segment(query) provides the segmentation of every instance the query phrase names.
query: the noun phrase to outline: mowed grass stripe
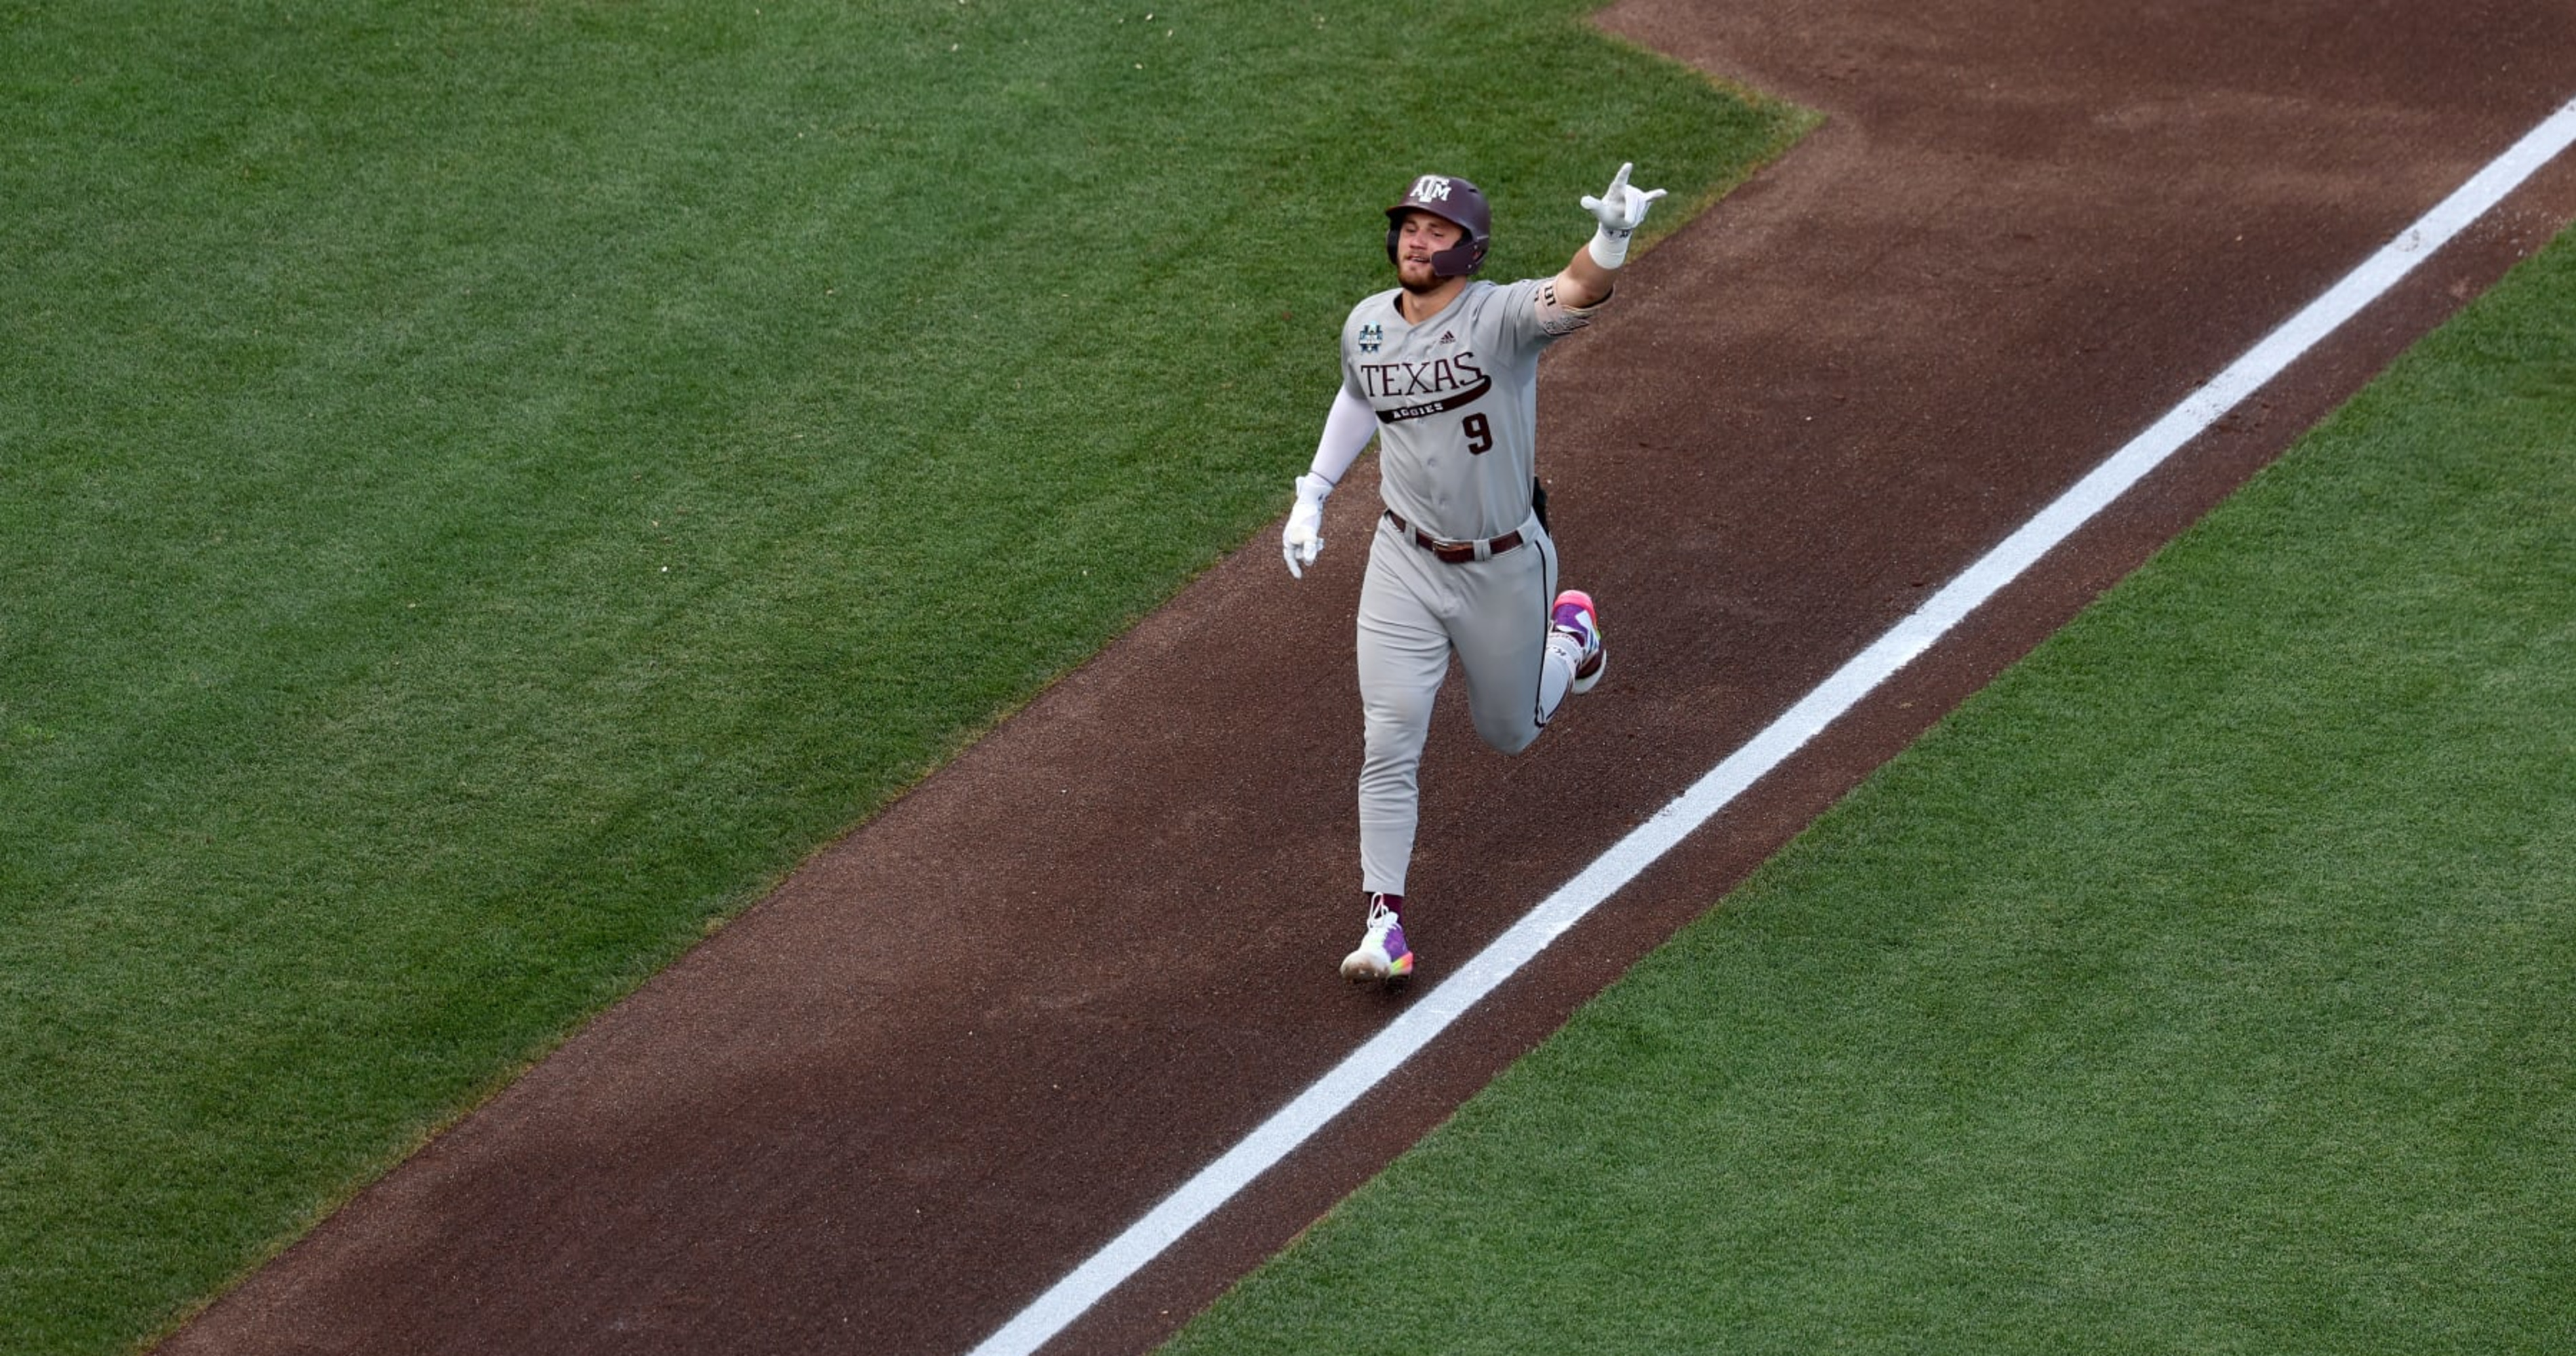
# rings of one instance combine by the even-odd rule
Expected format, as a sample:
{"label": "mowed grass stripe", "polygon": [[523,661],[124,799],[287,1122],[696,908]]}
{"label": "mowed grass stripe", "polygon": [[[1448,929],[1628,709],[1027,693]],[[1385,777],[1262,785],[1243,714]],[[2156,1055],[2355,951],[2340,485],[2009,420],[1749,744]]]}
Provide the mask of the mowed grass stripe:
{"label": "mowed grass stripe", "polygon": [[1184,1334],[1173,1351],[2560,1351],[2576,1338],[2576,1213],[2563,1173],[2576,1145],[2576,537],[2576,238],[2526,264],[2175,545],[1847,799],[1745,886]]}
{"label": "mowed grass stripe", "polygon": [[1575,3],[1519,0],[1458,26],[1433,6],[1129,8],[976,4],[0,6],[0,618],[0,1328],[11,1351],[116,1351],[211,1292],[1108,639],[1279,512],[1320,420],[1341,310],[1382,278],[1376,211],[1420,167],[1479,176],[1499,202],[1497,272],[1549,271],[1586,231],[1573,199],[1626,159],[1703,203],[1788,142],[1806,122],[1589,33]]}

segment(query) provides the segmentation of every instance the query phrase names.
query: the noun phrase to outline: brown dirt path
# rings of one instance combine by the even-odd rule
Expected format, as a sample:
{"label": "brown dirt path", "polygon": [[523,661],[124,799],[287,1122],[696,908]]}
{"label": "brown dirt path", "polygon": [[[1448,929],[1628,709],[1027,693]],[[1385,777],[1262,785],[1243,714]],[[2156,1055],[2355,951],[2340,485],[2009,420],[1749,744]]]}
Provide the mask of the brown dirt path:
{"label": "brown dirt path", "polygon": [[[1607,319],[1548,359],[1543,453],[1569,579],[1600,596],[1619,663],[1524,759],[1483,753],[1451,700],[1429,756],[1415,928],[1428,986],[1989,546],[2576,91],[2576,9],[2562,0],[2294,0],[2081,6],[2032,0],[1630,0],[1603,16],[1610,30],[1829,113],[1830,124],[1744,190],[1634,264]],[[166,1352],[948,1352],[969,1347],[1414,999],[1344,987],[1333,966],[1356,932],[1353,793],[1359,725],[1348,638],[1372,486],[1335,497],[1323,562],[1298,585],[1261,539],[350,1205],[168,1342]],[[1413,1140],[1875,767],[2258,468],[2407,344],[2576,216],[2576,171],[2560,163],[2212,433],[1584,924],[1355,1111],[1087,1316],[1057,1349],[1110,1352],[1148,1347]]]}

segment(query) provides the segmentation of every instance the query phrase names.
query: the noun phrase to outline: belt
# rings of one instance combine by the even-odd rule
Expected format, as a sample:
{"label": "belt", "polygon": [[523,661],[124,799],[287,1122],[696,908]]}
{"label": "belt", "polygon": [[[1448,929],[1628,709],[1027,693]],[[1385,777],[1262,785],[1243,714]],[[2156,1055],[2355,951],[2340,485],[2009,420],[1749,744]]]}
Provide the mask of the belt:
{"label": "belt", "polygon": [[1518,529],[1487,541],[1452,541],[1436,538],[1409,524],[1391,509],[1387,509],[1384,516],[1415,544],[1428,551],[1444,563],[1463,563],[1504,554],[1525,544]]}

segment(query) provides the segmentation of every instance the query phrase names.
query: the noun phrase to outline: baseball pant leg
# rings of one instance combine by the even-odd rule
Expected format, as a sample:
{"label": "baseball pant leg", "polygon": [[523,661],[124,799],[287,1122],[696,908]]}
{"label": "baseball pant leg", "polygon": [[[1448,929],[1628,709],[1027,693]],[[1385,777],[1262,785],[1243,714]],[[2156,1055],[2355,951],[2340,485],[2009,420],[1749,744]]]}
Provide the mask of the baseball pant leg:
{"label": "baseball pant leg", "polygon": [[1557,573],[1554,546],[1534,519],[1522,527],[1528,545],[1490,560],[1452,568],[1469,577],[1472,597],[1449,627],[1466,680],[1474,726],[1487,745],[1511,755],[1530,747],[1563,700],[1572,676],[1562,665],[1547,662],[1547,644]]}
{"label": "baseball pant leg", "polygon": [[1364,713],[1365,751],[1357,792],[1364,890],[1403,894],[1419,819],[1418,771],[1438,691],[1453,653],[1448,630],[1439,613],[1439,586],[1446,582],[1423,572],[1430,558],[1399,539],[1383,523],[1372,541],[1370,564],[1363,582],[1357,624],[1358,675]]}

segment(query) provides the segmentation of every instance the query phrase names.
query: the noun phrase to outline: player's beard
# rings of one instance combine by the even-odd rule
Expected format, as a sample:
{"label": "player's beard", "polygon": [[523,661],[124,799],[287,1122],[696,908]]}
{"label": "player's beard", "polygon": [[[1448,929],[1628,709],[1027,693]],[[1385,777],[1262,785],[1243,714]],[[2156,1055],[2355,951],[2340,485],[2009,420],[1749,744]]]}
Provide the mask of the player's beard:
{"label": "player's beard", "polygon": [[1408,293],[1419,296],[1435,291],[1448,280],[1440,276],[1431,262],[1423,261],[1419,277],[1408,267],[1399,267],[1398,274],[1399,286]]}

